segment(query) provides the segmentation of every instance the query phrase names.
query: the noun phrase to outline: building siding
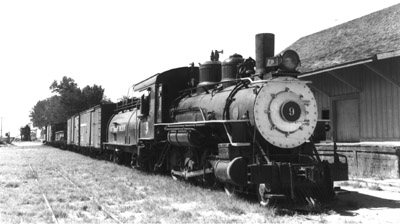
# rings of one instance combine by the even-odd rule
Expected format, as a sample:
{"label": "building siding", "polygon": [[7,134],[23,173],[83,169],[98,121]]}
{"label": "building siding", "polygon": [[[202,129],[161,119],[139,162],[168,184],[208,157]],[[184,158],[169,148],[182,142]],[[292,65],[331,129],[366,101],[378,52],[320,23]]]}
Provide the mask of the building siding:
{"label": "building siding", "polygon": [[[305,77],[302,79],[312,81],[312,85],[316,87],[315,94],[317,102],[319,114],[319,119],[321,119],[322,110],[330,110],[330,119],[333,120],[332,114],[334,113],[332,106],[332,102],[352,97],[359,95],[360,103],[359,119],[360,123],[360,141],[400,140],[400,87],[388,81],[369,69],[363,65],[357,65],[357,66],[345,68],[333,71],[335,75],[349,83],[349,85],[333,76],[328,73],[324,73],[313,76]],[[400,57],[371,62],[371,64],[378,70],[390,78],[400,83]]]}
{"label": "building siding", "polygon": [[329,110],[329,115],[331,119],[332,117],[332,113],[330,109],[331,105],[331,103],[330,98],[326,95],[318,91],[314,91],[314,96],[316,100],[318,107],[318,119],[322,119],[322,111],[325,110]]}
{"label": "building siding", "polygon": [[[360,114],[362,123],[361,126],[361,136],[362,140],[400,140],[400,118],[399,120],[400,112],[400,94],[399,87],[389,82],[372,71],[363,66],[361,72],[363,79],[363,90],[360,96],[361,98],[361,112]],[[381,61],[373,63],[375,68],[381,71],[386,75],[395,80],[399,81],[400,74],[399,59],[389,59]]]}

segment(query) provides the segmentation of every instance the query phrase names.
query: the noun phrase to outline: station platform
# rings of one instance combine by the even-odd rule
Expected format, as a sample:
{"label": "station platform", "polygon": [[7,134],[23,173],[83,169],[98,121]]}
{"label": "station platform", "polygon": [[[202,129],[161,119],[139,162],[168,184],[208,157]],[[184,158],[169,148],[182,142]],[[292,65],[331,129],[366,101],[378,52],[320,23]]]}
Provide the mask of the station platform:
{"label": "station platform", "polygon": [[[387,141],[383,142],[368,142],[346,143],[336,143],[337,147],[337,153],[345,156],[347,159],[349,170],[349,176],[356,178],[367,178],[367,180],[398,179],[400,178],[400,141]],[[333,142],[322,142],[316,143],[316,147],[319,153],[322,154],[332,153],[334,146]]]}

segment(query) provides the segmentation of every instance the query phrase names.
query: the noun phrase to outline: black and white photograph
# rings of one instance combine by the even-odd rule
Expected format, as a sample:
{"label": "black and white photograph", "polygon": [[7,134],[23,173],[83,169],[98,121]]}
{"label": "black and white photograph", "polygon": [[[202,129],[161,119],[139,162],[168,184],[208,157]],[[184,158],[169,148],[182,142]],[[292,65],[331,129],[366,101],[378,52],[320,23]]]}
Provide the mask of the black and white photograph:
{"label": "black and white photograph", "polygon": [[74,223],[299,223],[400,223],[400,0],[373,1],[349,0],[326,1],[220,0],[156,0],[140,1],[118,0],[0,0],[0,224],[39,223],[67,224]]}

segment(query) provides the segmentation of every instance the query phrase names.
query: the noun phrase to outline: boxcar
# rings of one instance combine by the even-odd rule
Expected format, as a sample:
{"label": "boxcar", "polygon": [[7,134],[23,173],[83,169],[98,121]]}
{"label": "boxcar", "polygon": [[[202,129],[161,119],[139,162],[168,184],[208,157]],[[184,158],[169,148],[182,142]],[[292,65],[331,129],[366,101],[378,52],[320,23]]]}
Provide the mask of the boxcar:
{"label": "boxcar", "polygon": [[115,109],[115,104],[109,103],[105,104],[102,104],[95,106],[80,113],[71,117],[68,121],[68,133],[70,133],[70,136],[67,141],[69,145],[78,150],[86,154],[88,154],[93,151],[101,152],[102,146],[102,142],[104,142],[106,137],[106,130],[107,124]]}
{"label": "boxcar", "polygon": [[46,126],[46,130],[45,143],[46,144],[54,146],[61,148],[65,148],[66,146],[66,136],[68,136],[67,131],[67,123],[63,122],[63,123],[54,124],[50,124]]}

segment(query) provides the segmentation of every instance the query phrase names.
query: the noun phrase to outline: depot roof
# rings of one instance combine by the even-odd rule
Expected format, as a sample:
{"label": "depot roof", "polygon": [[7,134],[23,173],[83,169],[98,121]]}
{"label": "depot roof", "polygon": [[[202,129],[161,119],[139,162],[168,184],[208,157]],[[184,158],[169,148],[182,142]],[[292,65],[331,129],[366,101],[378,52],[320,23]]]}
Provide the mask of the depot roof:
{"label": "depot roof", "polygon": [[301,59],[301,66],[300,71],[307,76],[308,75],[316,74],[331,70],[362,63],[366,63],[375,60],[400,56],[400,4],[398,4],[387,8],[359,18],[316,33],[301,38],[286,49],[297,50]]}

